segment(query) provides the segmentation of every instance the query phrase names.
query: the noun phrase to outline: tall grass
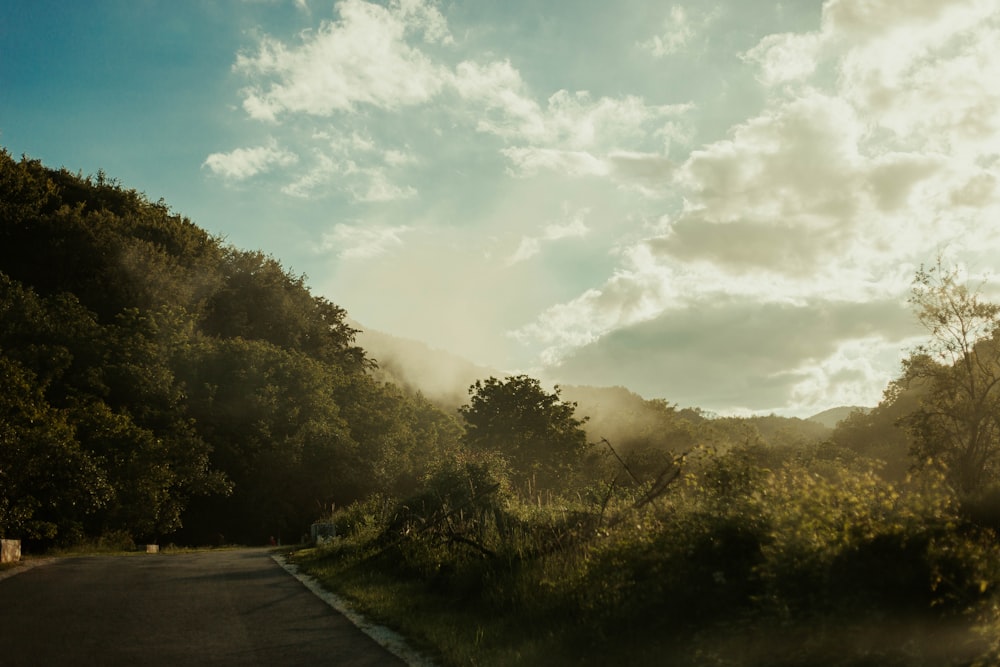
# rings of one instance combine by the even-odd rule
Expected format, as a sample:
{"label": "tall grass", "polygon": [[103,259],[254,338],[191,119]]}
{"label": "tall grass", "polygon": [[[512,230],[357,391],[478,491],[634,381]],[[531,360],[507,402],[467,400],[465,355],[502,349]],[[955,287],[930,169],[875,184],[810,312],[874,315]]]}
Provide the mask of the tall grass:
{"label": "tall grass", "polygon": [[380,621],[397,628],[445,665],[663,665],[750,665],[973,664],[999,657],[989,629],[999,627],[1000,555],[994,534],[964,523],[944,480],[929,475],[898,486],[885,483],[872,470],[850,470],[833,462],[789,464],[773,471],[754,467],[744,457],[708,456],[653,502],[647,502],[649,487],[599,486],[543,503],[518,496],[507,483],[502,466],[491,460],[456,460],[428,479],[420,493],[399,502],[381,496],[343,510],[334,517],[343,536],[333,543],[297,557],[300,564]]}

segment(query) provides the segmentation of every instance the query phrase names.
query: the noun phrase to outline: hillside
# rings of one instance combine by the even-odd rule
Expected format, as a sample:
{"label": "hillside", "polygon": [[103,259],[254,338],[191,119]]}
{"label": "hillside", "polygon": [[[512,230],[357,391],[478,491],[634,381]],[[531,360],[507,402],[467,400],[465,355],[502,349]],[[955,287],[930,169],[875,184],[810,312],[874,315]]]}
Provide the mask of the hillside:
{"label": "hillside", "polygon": [[[664,399],[647,399],[625,387],[602,387],[567,385],[558,387],[563,399],[577,404],[576,415],[588,418],[584,426],[591,441],[606,439],[626,453],[649,457],[649,452],[684,451],[700,440],[708,442],[745,440],[748,429],[765,442],[778,446],[798,446],[816,443],[829,436],[836,422],[830,422],[824,415],[849,414],[855,408],[834,408],[807,420],[770,415],[744,418],[720,418],[693,407],[681,408]],[[505,377],[502,372],[475,364],[462,357],[407,338],[397,337],[353,323],[358,330],[357,341],[378,364],[376,376],[413,392],[419,392],[445,410],[453,410],[469,400],[468,388],[476,381],[491,377]]]}
{"label": "hillside", "polygon": [[846,419],[855,412],[860,412],[864,413],[870,411],[871,407],[853,406],[841,406],[828,409],[809,417],[807,420],[821,424],[831,429],[835,428],[842,421]]}
{"label": "hillside", "polygon": [[468,400],[468,388],[477,380],[493,376],[502,377],[502,372],[475,364],[459,356],[414,340],[394,336],[351,322],[358,331],[356,339],[358,343],[377,364],[376,376],[414,392],[419,391],[430,400],[448,409],[454,409]]}
{"label": "hillside", "polygon": [[378,489],[391,493],[408,491],[430,462],[456,449],[461,429],[454,418],[419,397],[373,380],[370,362],[340,306],[310,293],[303,277],[290,274],[272,256],[227,245],[184,217],[103,175],[84,177],[28,159],[16,161],[6,151],[0,152],[0,535],[23,537],[29,549],[107,537],[152,541],[263,543],[270,536],[293,540],[332,503],[347,504]]}
{"label": "hillside", "polygon": [[[0,531],[50,545],[121,533],[130,539],[202,542],[226,538],[257,542],[271,535],[297,536],[323,509],[356,501],[374,491],[402,494],[414,488],[429,470],[461,450],[463,429],[455,414],[475,380],[502,375],[441,350],[359,327],[338,305],[312,294],[305,282],[264,252],[231,247],[182,216],[105,176],[85,177],[1,152],[0,167],[0,398],[6,436],[32,445],[0,451],[3,490]],[[646,400],[625,389],[567,388],[564,399],[577,402],[591,440],[608,439],[626,456],[655,468],[664,457],[703,440],[728,445],[744,440],[746,427],[781,442],[780,429],[707,418],[699,411]],[[43,465],[56,452],[56,467]]]}

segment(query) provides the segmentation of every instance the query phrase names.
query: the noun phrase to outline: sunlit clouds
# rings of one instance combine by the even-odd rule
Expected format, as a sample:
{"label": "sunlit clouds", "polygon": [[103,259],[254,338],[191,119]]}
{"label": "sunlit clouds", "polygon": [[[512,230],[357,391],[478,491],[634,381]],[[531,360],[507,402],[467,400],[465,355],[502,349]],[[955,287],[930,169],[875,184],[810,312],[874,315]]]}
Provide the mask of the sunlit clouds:
{"label": "sunlit clouds", "polygon": [[299,43],[291,45],[265,35],[260,38],[255,50],[239,54],[234,68],[263,81],[245,89],[243,108],[253,118],[274,122],[280,114],[297,112],[325,116],[341,111],[351,111],[361,103],[389,109],[419,103],[435,95],[442,85],[441,74],[421,51],[406,44],[407,32],[419,32],[426,41],[450,41],[438,10],[421,2],[406,1],[396,2],[389,8],[359,0],[346,0],[337,4],[338,21],[322,21],[315,32],[301,34]]}
{"label": "sunlit clouds", "polygon": [[414,230],[407,226],[384,227],[362,226],[343,224],[337,224],[329,234],[324,235],[323,239],[322,250],[335,252],[341,257],[347,259],[369,259],[383,254],[403,244],[403,235]]}
{"label": "sunlit clouds", "polygon": [[639,47],[646,51],[656,58],[662,58],[677,54],[691,47],[696,38],[704,38],[708,37],[706,30],[719,13],[721,8],[715,8],[706,12],[703,5],[692,3],[690,8],[680,5],[674,5],[670,7],[667,17],[662,21],[662,30],[651,37],[638,43]]}
{"label": "sunlit clouds", "polygon": [[309,213],[313,282],[364,325],[419,339],[503,370],[534,372],[556,382],[626,386],[647,396],[716,410],[807,415],[838,404],[874,404],[919,332],[905,302],[914,270],[943,253],[977,275],[994,271],[1000,245],[1000,88],[1000,8],[994,0],[832,0],[814,5],[730,0],[719,4],[629,2],[617,12],[589,2],[571,10],[515,3],[503,11],[420,0],[342,0],[329,9],[301,2],[299,31],[251,31],[231,62],[239,92],[228,103],[246,141],[210,149],[202,170],[235,190],[257,185]]}
{"label": "sunlit clouds", "polygon": [[[582,381],[579,367],[593,368],[596,357],[618,360],[606,370],[612,382],[624,382],[662,357],[661,370],[668,376],[678,354],[706,360],[713,352],[694,346],[696,338],[670,343],[656,336],[626,337],[641,322],[689,322],[697,305],[714,310],[733,284],[757,285],[731,306],[743,310],[750,304],[766,313],[770,304],[795,303],[803,318],[797,327],[733,321],[726,325],[743,334],[729,346],[716,349],[727,370],[700,400],[729,391],[750,368],[743,362],[734,373],[732,363],[748,352],[770,362],[749,376],[777,383],[772,397],[761,391],[744,406],[753,409],[782,405],[819,406],[826,402],[875,401],[907,337],[917,333],[899,322],[890,327],[886,319],[906,297],[899,276],[944,249],[970,249],[996,241],[997,121],[995,91],[983,83],[997,78],[997,7],[991,2],[941,9],[941,3],[924,3],[903,21],[911,29],[870,27],[898,25],[891,17],[907,10],[895,3],[843,2],[827,3],[820,32],[771,35],[743,56],[759,65],[758,76],[763,85],[775,86],[765,111],[730,129],[727,137],[695,149],[674,173],[673,184],[685,197],[683,209],[669,216],[663,234],[642,241],[654,258],[639,264],[633,260],[603,285],[570,302],[554,306],[523,332],[546,341],[546,358],[565,361],[561,372]],[[832,295],[845,305],[837,319],[861,325],[859,307],[880,293],[894,306],[867,311],[863,338],[853,329],[803,330]],[[830,347],[800,357],[768,350],[761,339],[795,342],[806,334]],[[665,382],[681,387],[679,381],[650,377],[640,382],[643,391]],[[685,283],[684,308],[676,307],[678,281]],[[635,370],[625,370],[621,357],[635,358]],[[821,73],[822,66],[833,67],[833,75]],[[977,202],[957,210],[959,201]],[[874,12],[880,20],[860,20]]]}
{"label": "sunlit clouds", "polygon": [[226,153],[212,153],[205,160],[203,166],[208,168],[211,172],[224,178],[236,181],[247,179],[277,166],[287,166],[295,163],[298,159],[296,155],[286,150],[279,149],[272,138],[268,145],[249,148],[238,148]]}
{"label": "sunlit clouds", "polygon": [[523,236],[516,250],[507,260],[508,264],[512,265],[529,259],[541,253],[542,244],[569,238],[581,238],[586,236],[589,231],[583,219],[589,211],[585,209],[574,214],[567,222],[547,224],[538,236]]}

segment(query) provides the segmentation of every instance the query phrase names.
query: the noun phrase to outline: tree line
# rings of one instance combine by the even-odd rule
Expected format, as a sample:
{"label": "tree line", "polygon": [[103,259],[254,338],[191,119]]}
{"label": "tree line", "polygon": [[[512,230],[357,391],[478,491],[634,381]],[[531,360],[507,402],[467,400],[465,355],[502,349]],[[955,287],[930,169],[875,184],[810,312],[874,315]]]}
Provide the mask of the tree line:
{"label": "tree line", "polygon": [[101,174],[87,178],[2,151],[0,155],[0,532],[42,547],[117,534],[137,541],[262,541],[272,535],[295,541],[310,522],[333,505],[349,503],[376,489],[404,492],[417,482],[424,459],[458,447],[458,420],[416,394],[373,379],[374,362],[356,345],[343,308],[310,293],[304,276],[293,275],[266,253],[236,249],[167,208]]}
{"label": "tree line", "polygon": [[[416,490],[435,469],[461,452],[500,452],[519,489],[552,492],[623,474],[606,449],[587,444],[608,435],[639,477],[652,475],[707,427],[701,413],[629,395],[630,409],[613,414],[584,388],[575,389],[596,415],[589,433],[575,403],[526,376],[484,379],[471,386],[466,406],[434,404],[415,391],[390,382],[358,344],[343,308],[310,293],[304,276],[291,274],[273,256],[232,247],[177,213],[101,173],[85,177],[26,158],[17,159],[0,150],[0,494],[0,531],[46,547],[116,534],[132,540],[193,542],[259,541],[273,535],[295,540],[314,518],[378,491],[402,494]],[[742,438],[747,423],[725,425],[723,419],[711,425],[716,442]]]}

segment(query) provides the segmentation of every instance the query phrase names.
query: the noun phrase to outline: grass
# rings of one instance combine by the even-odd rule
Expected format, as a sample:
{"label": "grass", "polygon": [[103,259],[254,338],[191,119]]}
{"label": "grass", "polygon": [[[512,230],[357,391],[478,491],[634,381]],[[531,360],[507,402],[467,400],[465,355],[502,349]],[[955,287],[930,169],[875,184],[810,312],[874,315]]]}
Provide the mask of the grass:
{"label": "grass", "polygon": [[983,665],[996,663],[976,660],[988,654],[988,640],[976,635],[971,621],[959,617],[948,620],[903,616],[864,620],[834,616],[806,618],[794,621],[763,617],[723,619],[700,628],[656,628],[655,619],[646,627],[609,626],[604,637],[582,636],[572,612],[546,618],[514,611],[499,613],[471,602],[456,602],[433,591],[427,582],[403,579],[383,571],[375,561],[338,561],[330,552],[296,552],[293,562],[349,602],[361,614],[407,637],[412,646],[444,667],[494,667],[524,665],[562,666],[625,664],[640,667],[669,664],[681,667],[788,667],[809,665],[813,667]]}
{"label": "grass", "polygon": [[471,493],[472,500],[449,498],[437,507],[428,495],[396,505],[382,501],[344,510],[342,537],[321,548],[296,552],[293,562],[370,619],[396,631],[443,667],[529,665],[650,665],[754,667],[775,666],[849,667],[867,665],[914,667],[1000,664],[1000,553],[994,535],[960,527],[949,503],[933,487],[893,488],[865,475],[825,481],[808,470],[791,469],[762,478],[753,491],[725,495],[699,486],[679,490],[659,508],[630,509],[629,503],[599,505],[599,521],[583,507],[528,507],[515,498]]}
{"label": "grass", "polygon": [[487,609],[445,597],[430,590],[427,581],[401,578],[379,567],[376,560],[339,560],[335,548],[322,550],[302,550],[293,554],[293,562],[303,571],[319,580],[324,586],[348,601],[353,608],[371,620],[390,628],[407,638],[413,647],[443,665],[512,665],[559,664],[551,659],[561,648],[556,637],[534,636],[522,620],[510,615],[490,613]]}

